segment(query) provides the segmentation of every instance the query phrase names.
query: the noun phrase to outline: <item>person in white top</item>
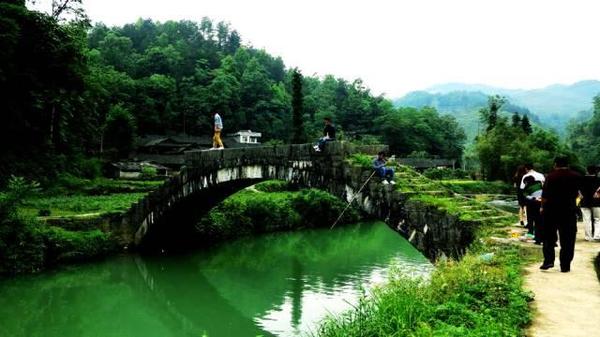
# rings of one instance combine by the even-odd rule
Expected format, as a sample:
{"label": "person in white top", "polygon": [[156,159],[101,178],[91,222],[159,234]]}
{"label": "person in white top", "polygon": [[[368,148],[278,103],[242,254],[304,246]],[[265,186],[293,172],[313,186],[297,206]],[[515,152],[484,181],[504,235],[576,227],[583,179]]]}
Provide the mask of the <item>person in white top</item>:
{"label": "person in white top", "polygon": [[525,182],[525,178],[529,176],[533,176],[534,180],[540,182],[543,186],[545,182],[545,175],[534,170],[534,168],[533,164],[526,164],[525,167],[527,173],[522,177],[519,188],[520,187],[521,190],[525,189],[526,185]]}

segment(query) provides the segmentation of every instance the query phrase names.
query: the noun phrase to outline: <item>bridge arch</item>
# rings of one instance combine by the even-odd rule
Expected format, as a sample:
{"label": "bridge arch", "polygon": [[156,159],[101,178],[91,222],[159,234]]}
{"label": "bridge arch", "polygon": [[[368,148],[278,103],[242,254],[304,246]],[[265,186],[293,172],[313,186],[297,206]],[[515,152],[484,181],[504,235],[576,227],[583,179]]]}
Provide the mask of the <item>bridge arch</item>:
{"label": "bridge arch", "polygon": [[346,179],[348,167],[344,160],[352,153],[377,153],[383,146],[357,146],[342,142],[332,142],[320,153],[315,152],[311,144],[266,146],[261,147],[207,151],[191,151],[185,153],[185,166],[179,175],[170,179],[158,189],[152,192],[132,206],[118,226],[111,231],[124,246],[139,246],[146,241],[163,240],[166,236],[176,233],[180,236],[190,222],[194,221],[228,196],[246,187],[265,180],[274,179],[284,180],[303,187],[323,189],[341,198],[347,197]]}

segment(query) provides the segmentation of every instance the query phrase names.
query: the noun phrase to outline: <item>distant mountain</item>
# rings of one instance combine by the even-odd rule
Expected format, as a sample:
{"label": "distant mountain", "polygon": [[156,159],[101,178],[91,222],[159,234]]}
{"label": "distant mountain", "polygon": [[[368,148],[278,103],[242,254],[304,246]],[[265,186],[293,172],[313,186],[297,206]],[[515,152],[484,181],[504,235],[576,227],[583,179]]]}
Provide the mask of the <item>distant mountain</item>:
{"label": "distant mountain", "polygon": [[[479,84],[448,83],[433,86],[422,91],[412,92],[399,99],[395,100],[395,104],[399,106],[417,106],[430,105],[434,106],[443,113],[461,114],[466,114],[465,110],[477,110],[488,102],[482,96],[499,94],[507,97],[511,103],[529,111],[532,116],[538,116],[541,123],[546,126],[556,129],[559,133],[563,133],[570,119],[580,119],[591,115],[593,97],[600,94],[600,81],[594,80],[586,80],[569,85],[557,84],[538,89],[527,90],[523,89],[508,89]],[[512,112],[511,106],[504,109]]]}
{"label": "distant mountain", "polygon": [[[405,106],[419,108],[427,106],[433,107],[441,113],[454,116],[465,131],[469,141],[472,140],[479,130],[479,110],[488,105],[488,95],[480,91],[451,91],[443,93],[433,93],[425,91],[414,91],[401,98],[394,101],[395,106]],[[509,101],[502,109],[501,114],[510,117],[515,111],[521,115],[527,115],[533,123],[540,123],[539,117],[532,113],[526,108],[516,105]]]}

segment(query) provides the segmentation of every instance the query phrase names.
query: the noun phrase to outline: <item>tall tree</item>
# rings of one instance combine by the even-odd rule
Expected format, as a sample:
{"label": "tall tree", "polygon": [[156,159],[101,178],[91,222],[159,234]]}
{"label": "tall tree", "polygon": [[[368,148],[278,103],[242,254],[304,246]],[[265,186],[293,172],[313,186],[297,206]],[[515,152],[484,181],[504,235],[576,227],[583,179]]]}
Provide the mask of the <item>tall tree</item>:
{"label": "tall tree", "polygon": [[303,94],[303,77],[298,69],[294,69],[292,77],[292,106],[293,124],[293,128],[292,143],[298,144],[306,142],[306,134],[304,128],[303,113],[304,115],[303,102],[304,97]]}
{"label": "tall tree", "polygon": [[521,123],[521,118],[519,114],[520,113],[514,112],[512,116],[512,124],[511,124],[513,128],[520,128],[522,124]]}
{"label": "tall tree", "polygon": [[521,121],[521,126],[524,132],[528,135],[532,133],[533,131],[531,124],[527,115],[524,115]]}

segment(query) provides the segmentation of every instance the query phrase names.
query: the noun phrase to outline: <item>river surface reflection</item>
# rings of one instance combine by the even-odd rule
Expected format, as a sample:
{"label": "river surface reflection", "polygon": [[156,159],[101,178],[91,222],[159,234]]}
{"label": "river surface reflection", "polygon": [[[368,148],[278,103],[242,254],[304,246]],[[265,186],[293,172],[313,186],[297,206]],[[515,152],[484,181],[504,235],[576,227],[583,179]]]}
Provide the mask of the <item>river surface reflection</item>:
{"label": "river surface reflection", "polygon": [[182,255],[155,257],[123,256],[96,263],[65,268],[35,276],[20,277],[0,282],[0,337],[88,337],[124,337],[239,336],[296,336],[315,330],[319,321],[329,313],[339,313],[350,308],[364,291],[385,280],[391,264],[404,272],[414,275],[428,275],[433,266],[405,240],[382,223],[363,223],[331,230],[311,230],[271,234],[240,239],[209,250]]}

